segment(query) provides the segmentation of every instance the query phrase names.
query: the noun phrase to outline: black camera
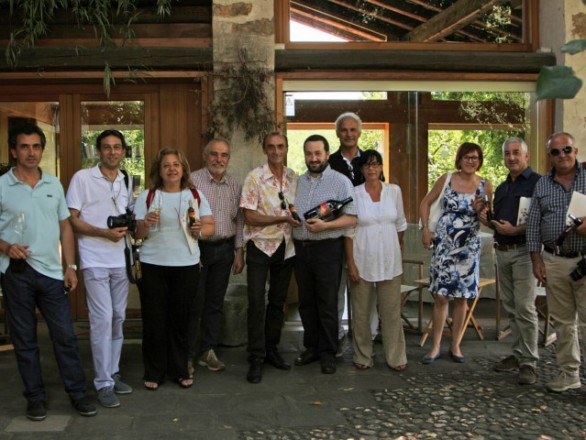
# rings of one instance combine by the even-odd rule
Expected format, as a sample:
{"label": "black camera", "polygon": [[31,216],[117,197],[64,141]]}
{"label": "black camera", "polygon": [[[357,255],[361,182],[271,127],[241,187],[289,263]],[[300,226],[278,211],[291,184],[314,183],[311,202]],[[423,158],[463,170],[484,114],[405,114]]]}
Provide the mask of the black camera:
{"label": "black camera", "polygon": [[570,276],[573,281],[577,281],[583,278],[586,274],[586,258],[582,258],[578,263],[576,267],[570,274]]}
{"label": "black camera", "polygon": [[117,216],[109,216],[107,219],[107,226],[111,229],[116,228],[127,227],[129,231],[135,231],[137,223],[135,219],[134,214],[127,208],[125,213]]}

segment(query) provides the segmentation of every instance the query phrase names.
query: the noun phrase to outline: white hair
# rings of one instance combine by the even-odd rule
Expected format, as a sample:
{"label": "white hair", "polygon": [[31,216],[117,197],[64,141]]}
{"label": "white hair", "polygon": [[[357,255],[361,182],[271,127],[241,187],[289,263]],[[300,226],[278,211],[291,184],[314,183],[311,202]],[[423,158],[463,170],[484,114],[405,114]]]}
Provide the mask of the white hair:
{"label": "white hair", "polygon": [[362,125],[362,121],[360,117],[355,113],[351,112],[346,112],[340,115],[339,115],[335,122],[336,132],[339,131],[341,125],[343,121],[347,119],[351,119],[357,122],[358,126],[358,130],[361,131]]}
{"label": "white hair", "polygon": [[503,156],[505,153],[505,149],[507,145],[515,143],[519,143],[521,146],[521,148],[524,153],[528,153],[528,146],[526,142],[522,138],[518,137],[510,137],[503,142],[502,147],[502,152]]}

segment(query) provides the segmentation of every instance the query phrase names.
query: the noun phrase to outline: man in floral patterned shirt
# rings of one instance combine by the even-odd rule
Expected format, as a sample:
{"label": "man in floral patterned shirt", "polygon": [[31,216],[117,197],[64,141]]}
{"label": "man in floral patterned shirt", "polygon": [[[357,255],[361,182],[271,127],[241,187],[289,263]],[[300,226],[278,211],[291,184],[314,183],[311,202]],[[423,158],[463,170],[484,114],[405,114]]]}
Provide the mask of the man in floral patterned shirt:
{"label": "man in floral patterned shirt", "polygon": [[[262,379],[262,365],[267,362],[279,369],[286,370],[290,369],[290,365],[283,360],[277,350],[284,319],[284,306],[293,268],[294,247],[291,236],[291,227],[301,225],[290,215],[289,204],[294,201],[297,184],[297,177],[293,171],[284,165],[288,149],[287,138],[279,133],[270,133],[264,138],[263,151],[267,158],[267,163],[252,170],[247,176],[244,182],[240,204],[245,216],[244,238],[246,253],[248,296],[248,359],[250,366],[246,379],[251,383],[259,383]],[[270,286],[268,292],[268,305],[265,298],[265,286],[270,272]]]}

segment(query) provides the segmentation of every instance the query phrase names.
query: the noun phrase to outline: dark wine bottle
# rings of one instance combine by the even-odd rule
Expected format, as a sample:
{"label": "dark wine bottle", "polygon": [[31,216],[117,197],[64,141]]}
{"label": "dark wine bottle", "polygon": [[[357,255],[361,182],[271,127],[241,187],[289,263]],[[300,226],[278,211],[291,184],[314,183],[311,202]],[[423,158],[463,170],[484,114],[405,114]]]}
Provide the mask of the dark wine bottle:
{"label": "dark wine bottle", "polygon": [[341,201],[335,200],[329,200],[319,205],[308,211],[304,215],[305,220],[315,219],[320,219],[326,222],[334,220],[338,217],[340,213],[342,208],[353,200],[352,196],[347,198]]}
{"label": "dark wine bottle", "polygon": [[288,207],[292,217],[296,220],[296,221],[301,222],[301,218],[300,218],[296,209],[294,205],[290,203],[289,203]]}
{"label": "dark wine bottle", "polygon": [[193,208],[194,207],[189,207],[187,211],[187,215],[190,227],[193,226],[196,220],[195,211]]}

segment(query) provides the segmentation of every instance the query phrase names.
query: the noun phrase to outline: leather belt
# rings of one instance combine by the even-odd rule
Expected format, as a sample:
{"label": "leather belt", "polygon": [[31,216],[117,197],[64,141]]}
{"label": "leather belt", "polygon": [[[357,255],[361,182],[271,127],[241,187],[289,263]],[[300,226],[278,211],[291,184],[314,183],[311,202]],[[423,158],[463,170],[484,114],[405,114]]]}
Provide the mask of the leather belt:
{"label": "leather belt", "polygon": [[501,251],[507,251],[521,248],[526,246],[526,242],[522,242],[524,243],[503,244],[494,243],[494,249]]}
{"label": "leather belt", "polygon": [[233,244],[234,242],[235,237],[233,236],[228,238],[212,241],[205,241],[201,240],[199,243],[204,245],[213,246],[218,246],[226,244]]}
{"label": "leather belt", "polygon": [[560,257],[567,258],[578,258],[576,257],[582,256],[586,254],[586,252],[556,252],[554,249],[547,246],[544,246],[544,251]]}
{"label": "leather belt", "polygon": [[294,240],[294,244],[300,246],[304,247],[308,247],[320,245],[324,244],[337,242],[341,240],[341,237],[337,238],[328,239],[314,240]]}

